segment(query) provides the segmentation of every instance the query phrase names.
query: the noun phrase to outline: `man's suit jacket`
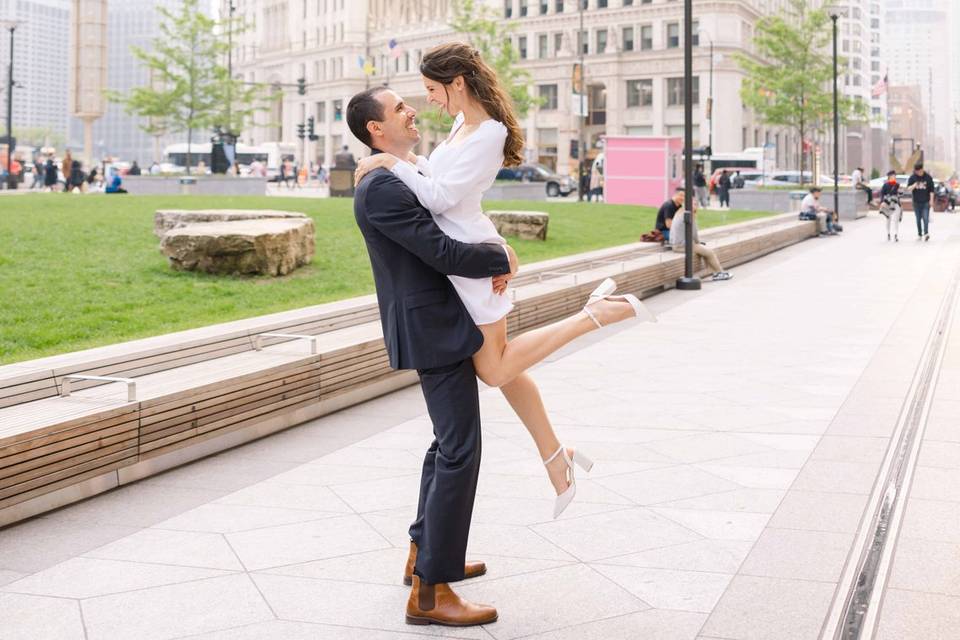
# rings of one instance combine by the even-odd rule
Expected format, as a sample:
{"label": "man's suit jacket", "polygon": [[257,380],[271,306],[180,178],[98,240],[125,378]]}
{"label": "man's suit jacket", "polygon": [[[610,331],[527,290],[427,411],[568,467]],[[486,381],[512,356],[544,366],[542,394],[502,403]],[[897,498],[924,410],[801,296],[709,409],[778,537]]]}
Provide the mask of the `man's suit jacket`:
{"label": "man's suit jacket", "polygon": [[355,217],[366,243],[373,270],[385,342],[391,366],[396,369],[426,369],[453,364],[469,358],[482,346],[483,338],[446,275],[480,278],[510,273],[509,260],[502,246],[491,244],[469,244],[456,241],[443,233],[430,214],[417,200],[413,192],[388,170],[378,169],[367,175],[357,186],[354,203]]}

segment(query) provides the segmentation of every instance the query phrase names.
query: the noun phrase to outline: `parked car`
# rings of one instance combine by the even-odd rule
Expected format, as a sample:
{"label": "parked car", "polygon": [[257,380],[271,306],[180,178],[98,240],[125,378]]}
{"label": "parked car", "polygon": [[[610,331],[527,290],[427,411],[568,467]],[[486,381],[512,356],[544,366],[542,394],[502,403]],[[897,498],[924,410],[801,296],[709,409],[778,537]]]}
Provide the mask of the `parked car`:
{"label": "parked car", "polygon": [[753,167],[723,167],[714,170],[708,182],[708,188],[711,193],[715,192],[717,183],[722,172],[725,170],[729,172],[732,181],[734,175],[739,172],[745,183],[751,183],[759,179],[762,175],[761,171]]}
{"label": "parked car", "polygon": [[553,197],[560,196],[565,197],[576,190],[576,181],[568,176],[563,176],[552,171],[546,166],[539,164],[525,164],[515,167],[501,168],[497,175],[496,180],[510,180],[528,182],[544,182],[547,196]]}
{"label": "parked car", "polygon": [[[933,209],[936,213],[944,211],[948,208],[950,197],[948,188],[945,188],[941,180],[935,180],[935,193]],[[912,198],[906,191],[907,183],[911,174],[897,174],[896,178],[901,190],[901,204],[904,211],[913,211]],[[887,178],[884,177],[871,180],[868,182],[874,201],[879,201],[881,188]]]}

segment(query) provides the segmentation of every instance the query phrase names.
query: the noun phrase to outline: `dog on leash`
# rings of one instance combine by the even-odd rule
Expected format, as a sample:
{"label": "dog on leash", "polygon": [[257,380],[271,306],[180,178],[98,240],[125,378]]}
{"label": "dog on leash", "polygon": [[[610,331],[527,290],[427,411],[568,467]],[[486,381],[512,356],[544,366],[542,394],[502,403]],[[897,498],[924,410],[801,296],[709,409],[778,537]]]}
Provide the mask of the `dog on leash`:
{"label": "dog on leash", "polygon": [[892,237],[895,242],[899,241],[898,235],[899,225],[902,220],[903,213],[898,194],[889,194],[883,198],[878,212],[886,218],[887,239],[890,241],[892,231]]}

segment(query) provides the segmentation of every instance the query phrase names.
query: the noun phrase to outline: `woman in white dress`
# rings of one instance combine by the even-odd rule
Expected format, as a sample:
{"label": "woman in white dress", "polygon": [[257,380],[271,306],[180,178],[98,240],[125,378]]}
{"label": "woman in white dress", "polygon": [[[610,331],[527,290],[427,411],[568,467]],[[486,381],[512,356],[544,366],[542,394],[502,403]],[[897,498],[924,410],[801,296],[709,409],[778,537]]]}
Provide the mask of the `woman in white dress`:
{"label": "woman in white dress", "polygon": [[[454,239],[471,243],[506,243],[481,208],[482,195],[493,183],[501,166],[520,165],[524,142],[510,96],[501,85],[494,70],[483,61],[479,53],[469,45],[456,43],[439,46],[425,54],[420,67],[428,101],[456,118],[449,136],[426,158],[413,155],[403,159],[383,153],[359,160],[356,182],[375,168],[388,168],[405,183],[432,214],[441,230]],[[633,317],[652,318],[634,296],[611,296],[616,284],[608,279],[594,292],[581,313],[542,328],[536,329],[508,341],[506,317],[514,305],[505,293],[510,276],[480,279],[449,276],[465,307],[485,337],[483,345],[473,358],[478,377],[487,385],[499,387],[535,441],[557,495],[553,517],[557,518],[575,496],[574,462],[588,472],[593,463],[578,450],[562,447],[553,429],[536,385],[526,370],[572,340],[596,328]]]}

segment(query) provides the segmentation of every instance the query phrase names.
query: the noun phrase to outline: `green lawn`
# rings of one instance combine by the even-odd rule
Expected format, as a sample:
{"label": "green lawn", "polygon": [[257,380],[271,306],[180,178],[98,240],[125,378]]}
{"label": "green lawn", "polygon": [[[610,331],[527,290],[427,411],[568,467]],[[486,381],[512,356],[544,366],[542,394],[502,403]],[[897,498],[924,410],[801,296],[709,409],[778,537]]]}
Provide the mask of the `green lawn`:
{"label": "green lawn", "polygon": [[[0,363],[7,363],[316,304],[373,292],[373,282],[364,245],[352,217],[352,200],[249,197],[149,197],[93,195],[39,194],[0,198]],[[318,249],[313,263],[284,278],[216,277],[203,274],[172,272],[158,249],[158,240],[152,233],[154,211],[159,208],[269,208],[303,212],[315,219]],[[549,210],[551,218],[547,243],[511,240],[523,263],[632,242],[653,227],[654,209],[600,204],[503,202],[489,208]],[[703,228],[762,216],[754,212],[702,212],[699,222]]]}

